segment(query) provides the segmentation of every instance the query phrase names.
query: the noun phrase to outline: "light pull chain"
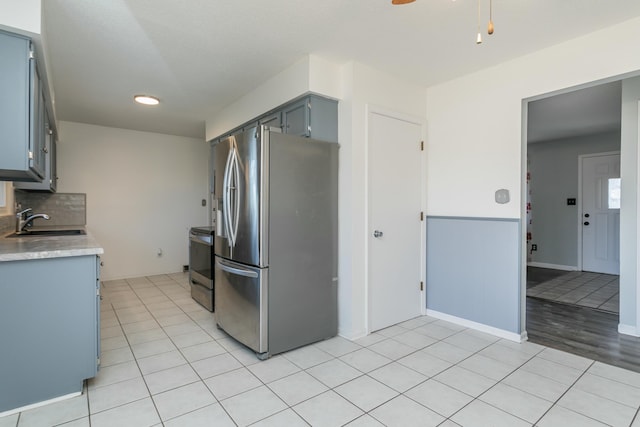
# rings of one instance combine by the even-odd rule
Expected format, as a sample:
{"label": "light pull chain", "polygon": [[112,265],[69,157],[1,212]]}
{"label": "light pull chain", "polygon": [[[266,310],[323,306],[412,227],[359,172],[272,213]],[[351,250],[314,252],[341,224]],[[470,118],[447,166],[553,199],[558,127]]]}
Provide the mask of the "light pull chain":
{"label": "light pull chain", "polygon": [[492,35],[494,32],[494,26],[492,18],[492,0],[489,0],[490,6],[490,17],[487,31],[489,35]]}
{"label": "light pull chain", "polygon": [[478,0],[478,29],[476,41],[477,44],[481,44],[482,43],[481,26],[481,0]]}

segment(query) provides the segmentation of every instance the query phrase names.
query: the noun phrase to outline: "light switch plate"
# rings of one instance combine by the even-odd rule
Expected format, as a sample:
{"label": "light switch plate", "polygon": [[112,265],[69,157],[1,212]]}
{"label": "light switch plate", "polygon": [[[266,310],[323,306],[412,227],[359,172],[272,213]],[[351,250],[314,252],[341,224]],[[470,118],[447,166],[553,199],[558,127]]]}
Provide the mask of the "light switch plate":
{"label": "light switch plate", "polygon": [[501,204],[505,204],[509,202],[510,200],[509,190],[507,189],[500,189],[495,192],[495,199],[496,203]]}

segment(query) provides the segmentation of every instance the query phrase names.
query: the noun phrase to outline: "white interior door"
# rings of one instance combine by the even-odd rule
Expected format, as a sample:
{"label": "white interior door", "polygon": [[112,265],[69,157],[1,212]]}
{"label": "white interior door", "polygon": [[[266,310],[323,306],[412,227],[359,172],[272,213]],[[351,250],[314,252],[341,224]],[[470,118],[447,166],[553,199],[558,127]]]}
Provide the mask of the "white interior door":
{"label": "white interior door", "polygon": [[605,154],[607,155],[583,156],[582,158],[582,270],[587,271],[611,274],[619,274],[620,220],[620,154]]}
{"label": "white interior door", "polygon": [[422,222],[420,217],[422,180],[422,154],[420,147],[422,125],[375,112],[368,112],[368,173],[369,177],[368,198],[369,213],[368,224],[368,268],[369,324],[370,331],[378,330],[412,318],[421,314],[421,239]]}

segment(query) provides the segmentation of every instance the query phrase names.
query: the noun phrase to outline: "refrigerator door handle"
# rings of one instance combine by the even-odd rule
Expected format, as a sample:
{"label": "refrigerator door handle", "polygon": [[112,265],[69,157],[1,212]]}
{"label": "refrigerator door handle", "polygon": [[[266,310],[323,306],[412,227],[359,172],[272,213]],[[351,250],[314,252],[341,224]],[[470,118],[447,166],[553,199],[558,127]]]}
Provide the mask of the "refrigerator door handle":
{"label": "refrigerator door handle", "polygon": [[254,271],[235,267],[228,264],[221,260],[217,260],[217,264],[221,270],[234,274],[246,277],[254,278],[258,278],[258,273]]}
{"label": "refrigerator door handle", "polygon": [[237,237],[239,221],[240,199],[241,201],[240,192],[240,178],[239,174],[238,153],[237,148],[234,144],[233,150],[232,169],[235,180],[233,190],[235,191],[234,202],[234,213],[233,222],[230,223],[230,234],[232,241],[232,247],[235,247]]}
{"label": "refrigerator door handle", "polygon": [[232,236],[230,232],[230,215],[229,211],[230,193],[230,169],[232,168],[233,152],[233,147],[228,154],[224,172],[222,187],[223,185],[223,202],[222,211],[223,222],[222,227],[224,227],[225,233],[228,238],[229,242],[229,246],[233,247],[232,240]]}

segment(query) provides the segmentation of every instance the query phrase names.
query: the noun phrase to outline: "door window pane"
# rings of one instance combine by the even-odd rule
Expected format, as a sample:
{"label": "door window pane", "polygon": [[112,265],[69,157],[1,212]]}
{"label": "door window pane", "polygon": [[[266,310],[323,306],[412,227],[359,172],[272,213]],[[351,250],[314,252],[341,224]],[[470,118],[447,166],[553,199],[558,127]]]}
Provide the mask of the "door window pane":
{"label": "door window pane", "polygon": [[608,181],[608,209],[620,209],[620,194],[621,196],[620,188],[621,178],[610,178]]}

